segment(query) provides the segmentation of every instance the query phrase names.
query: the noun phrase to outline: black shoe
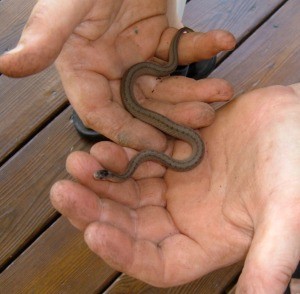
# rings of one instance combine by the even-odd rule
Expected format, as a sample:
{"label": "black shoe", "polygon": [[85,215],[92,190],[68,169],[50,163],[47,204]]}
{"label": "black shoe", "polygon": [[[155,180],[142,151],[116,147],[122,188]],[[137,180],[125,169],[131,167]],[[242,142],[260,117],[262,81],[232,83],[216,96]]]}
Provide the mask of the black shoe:
{"label": "black shoe", "polygon": [[89,128],[85,127],[85,126],[82,121],[77,114],[74,109],[71,118],[73,122],[75,128],[79,134],[82,138],[87,139],[92,142],[107,141],[109,141],[110,140],[101,134]]}

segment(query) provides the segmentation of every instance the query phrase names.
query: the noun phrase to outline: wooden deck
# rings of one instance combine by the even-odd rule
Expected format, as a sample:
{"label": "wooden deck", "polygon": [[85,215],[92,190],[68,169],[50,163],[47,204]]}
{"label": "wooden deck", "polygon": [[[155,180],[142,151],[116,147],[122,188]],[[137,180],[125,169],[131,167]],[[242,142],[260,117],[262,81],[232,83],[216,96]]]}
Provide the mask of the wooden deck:
{"label": "wooden deck", "polygon": [[[71,111],[55,69],[52,67],[41,73],[24,79],[12,79],[1,75],[0,80],[0,111],[1,115],[0,132],[0,266],[0,293],[176,293],[225,293],[234,282],[241,269],[241,264],[222,269],[190,284],[170,289],[159,289],[148,285],[115,271],[89,251],[83,240],[82,234],[74,229],[69,223],[54,210],[49,201],[49,191],[52,184],[57,180],[68,177],[65,168],[65,159],[72,150],[88,150],[90,146],[77,135],[70,118]],[[300,54],[300,4],[298,0],[192,0],[186,7],[183,23],[197,30],[205,31],[218,28],[230,30],[236,37],[239,43],[237,49],[232,53],[224,54],[220,57],[218,66],[211,76],[224,78],[232,83],[237,94],[255,88],[273,84],[288,84],[299,82]],[[31,10],[36,0],[5,0],[0,2],[0,53],[14,47]]]}

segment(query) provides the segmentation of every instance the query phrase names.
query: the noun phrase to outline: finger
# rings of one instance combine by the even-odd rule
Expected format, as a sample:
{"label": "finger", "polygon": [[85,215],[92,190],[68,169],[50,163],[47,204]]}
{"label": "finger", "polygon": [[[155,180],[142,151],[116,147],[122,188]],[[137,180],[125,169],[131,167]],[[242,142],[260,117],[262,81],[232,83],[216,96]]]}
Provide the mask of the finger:
{"label": "finger", "polygon": [[[105,169],[111,170],[115,172],[120,173],[124,172],[127,166],[129,161],[133,156],[137,154],[137,151],[128,148],[124,148],[111,142],[100,142],[92,147],[90,152],[101,164]],[[147,161],[139,165],[133,175],[133,178],[138,180],[148,178],[161,177],[165,174],[166,168],[159,164],[155,162],[151,161]],[[167,151],[167,154],[170,154],[171,150],[171,144]]]}
{"label": "finger", "polygon": [[219,101],[226,101],[233,97],[233,89],[229,82],[222,79],[211,78],[196,80],[180,76],[171,76],[171,77],[160,79],[155,78],[143,77],[138,80],[138,84],[146,97],[162,101],[173,103],[200,101],[209,103]]}
{"label": "finger", "polygon": [[[178,123],[195,128],[199,128],[207,126],[213,122],[215,113],[213,108],[209,104],[201,102],[225,101],[229,99],[233,96],[233,90],[230,84],[223,80],[215,79],[208,79],[197,81],[184,77],[172,77],[164,79],[155,79],[148,77],[142,77],[138,82],[140,88],[142,91],[141,95],[137,90],[136,93],[136,97],[141,105],[148,109],[161,114]],[[151,98],[146,100],[144,97]]]}
{"label": "finger", "polygon": [[300,293],[300,279],[295,279],[294,277],[291,281],[289,286],[290,288],[291,293]]}
{"label": "finger", "polygon": [[[183,34],[180,41],[178,50],[179,54],[179,64],[184,65],[200,61],[198,60],[209,59],[211,58],[220,52],[225,51],[233,50],[236,44],[236,40],[232,34],[226,31],[218,30],[214,30],[206,33],[194,32]],[[173,28],[168,28],[170,29],[165,30],[161,37],[161,40],[158,47],[156,52],[156,56],[164,60],[168,60],[169,49],[170,43],[175,34],[177,30]]]}
{"label": "finger", "polygon": [[300,96],[300,83],[298,83],[288,86],[290,87],[295,91],[296,95]]}
{"label": "finger", "polygon": [[87,71],[75,72],[74,71],[68,72],[64,71],[64,75],[61,77],[65,91],[71,103],[82,120],[85,126],[99,132],[103,135],[120,145],[130,147],[138,150],[145,149],[152,149],[162,151],[166,149],[167,145],[166,137],[160,131],[141,121],[132,117],[124,108],[120,100],[119,87],[119,82],[108,82],[106,78],[94,72]]}
{"label": "finger", "polygon": [[291,277],[299,262],[300,256],[299,210],[295,207],[287,212],[285,209],[286,205],[284,204],[277,210],[273,208],[274,217],[270,220],[263,220],[255,231],[254,238],[247,256],[244,268],[239,280],[237,288],[237,293],[269,293],[271,288],[273,293],[283,293],[287,287]]}
{"label": "finger", "polygon": [[125,232],[134,236],[137,227],[136,222],[138,218],[135,211],[117,202],[106,199],[99,198],[93,191],[77,183],[69,181],[59,181],[51,188],[50,198],[54,207],[66,217],[67,217],[72,224],[78,229],[83,230],[91,223],[97,221],[111,224],[118,227]]}
{"label": "finger", "polygon": [[[174,234],[178,232],[164,207],[150,205],[133,210],[126,206],[112,200],[100,198],[88,188],[73,182],[64,180],[56,183],[52,188],[50,192],[50,198],[53,205],[56,209],[69,219],[72,224],[78,229],[83,230],[92,222],[96,222],[106,223],[118,228],[133,238],[147,239],[155,242],[159,242],[171,234]],[[123,189],[123,197],[126,197],[127,191]]]}
{"label": "finger", "polygon": [[174,105],[173,104],[165,103],[158,102],[158,101],[151,100],[144,103],[145,107],[156,112],[161,114],[167,117],[176,123],[196,129],[208,126],[214,121],[215,116],[215,112],[213,108],[209,105],[205,103],[201,102],[194,102],[178,103]]}
{"label": "finger", "polygon": [[[108,181],[94,181],[93,175],[96,170],[103,168],[94,157],[84,152],[74,152],[68,157],[66,165],[68,172],[82,184],[87,187],[98,195],[118,202],[132,208],[136,208],[149,205],[164,206],[166,205],[165,193],[166,187],[162,178],[150,178],[137,181],[129,180],[122,183],[112,183]],[[124,191],[128,192],[124,198]],[[103,147],[99,150],[103,151]],[[113,158],[117,158],[114,155]]]}
{"label": "finger", "polygon": [[25,27],[19,42],[16,48],[6,53],[0,57],[0,72],[8,76],[19,77],[37,73],[53,63],[61,50],[63,45],[74,29],[88,12],[91,8],[93,1],[83,1],[78,0],[72,1],[46,0],[40,0],[35,6]]}
{"label": "finger", "polygon": [[92,191],[77,183],[70,181],[64,180],[58,182],[53,185],[50,191],[50,198],[51,202],[55,209],[59,211],[63,215],[68,218],[71,223],[79,230],[83,230],[91,223],[99,219],[100,211],[101,213],[102,204],[98,196]]}
{"label": "finger", "polygon": [[124,272],[136,278],[153,285],[160,287],[169,287],[185,283],[200,277],[206,273],[213,269],[213,268],[202,251],[200,246],[194,241],[183,235],[177,233],[171,234],[162,241],[158,243],[150,241],[146,239],[135,239],[125,232],[113,226],[101,223],[94,223],[89,226],[85,232],[85,240],[89,247],[93,251],[107,262],[111,266],[117,270]]}

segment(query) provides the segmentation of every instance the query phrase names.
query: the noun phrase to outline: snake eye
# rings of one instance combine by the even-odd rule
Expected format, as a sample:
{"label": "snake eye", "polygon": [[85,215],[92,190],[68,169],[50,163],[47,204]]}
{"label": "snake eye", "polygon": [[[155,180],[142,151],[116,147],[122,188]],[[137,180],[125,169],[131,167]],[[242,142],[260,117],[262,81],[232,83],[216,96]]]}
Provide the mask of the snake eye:
{"label": "snake eye", "polygon": [[110,176],[111,173],[107,170],[99,170],[94,173],[94,178],[98,180],[99,179],[105,179]]}
{"label": "snake eye", "polygon": [[101,177],[105,177],[109,176],[109,171],[107,170],[101,170],[100,173]]}

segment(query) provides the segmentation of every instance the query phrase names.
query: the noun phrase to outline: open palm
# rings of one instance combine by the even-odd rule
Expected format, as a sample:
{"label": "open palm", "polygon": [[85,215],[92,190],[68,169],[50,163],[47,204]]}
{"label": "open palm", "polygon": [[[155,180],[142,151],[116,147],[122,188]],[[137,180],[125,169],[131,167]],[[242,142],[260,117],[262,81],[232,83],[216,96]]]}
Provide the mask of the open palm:
{"label": "open palm", "polygon": [[[170,27],[167,15],[167,0],[120,0],[116,1],[96,0],[69,0],[59,1],[40,0],[33,10],[20,39],[19,46],[0,57],[0,72],[10,76],[24,76],[41,71],[55,61],[66,93],[68,98],[85,125],[101,133],[115,142],[135,149],[152,148],[163,151],[166,146],[166,138],[151,126],[134,119],[123,107],[119,93],[120,80],[123,74],[131,65],[150,59],[167,60],[170,43],[177,30]],[[140,103],[179,122],[186,121],[185,117],[190,117],[188,124],[192,127],[201,127],[209,125],[213,118],[213,111],[205,102],[225,100],[231,98],[232,90],[229,84],[219,79],[209,79],[198,82],[183,77],[166,79],[164,83],[154,78],[140,79],[139,84],[140,91],[138,97]],[[210,58],[223,50],[233,49],[235,42],[231,33],[221,31],[212,31],[207,33],[194,33],[183,36],[179,48],[181,65]],[[183,93],[189,91],[191,99],[185,103],[181,103]],[[163,95],[168,87],[175,91],[167,96]]]}
{"label": "open palm", "polygon": [[[282,293],[299,261],[300,253],[300,235],[299,231],[300,213],[300,84],[288,87],[270,87],[249,92],[219,110],[215,122],[210,126],[199,131],[206,144],[206,153],[201,164],[191,171],[182,173],[167,170],[155,163],[145,163],[135,172],[135,178],[122,183],[113,183],[93,180],[92,173],[101,167],[121,171],[136,151],[107,142],[101,142],[92,147],[91,154],[80,152],[71,154],[67,163],[67,169],[80,182],[62,181],[54,185],[51,194],[52,203],[78,228],[85,231],[85,239],[90,248],[116,269],[157,286],[172,286],[188,282],[216,269],[246,258],[245,266],[239,282],[239,290],[260,290],[264,293]],[[183,142],[170,142],[168,151],[176,158],[184,158],[190,153],[189,146]]]}

